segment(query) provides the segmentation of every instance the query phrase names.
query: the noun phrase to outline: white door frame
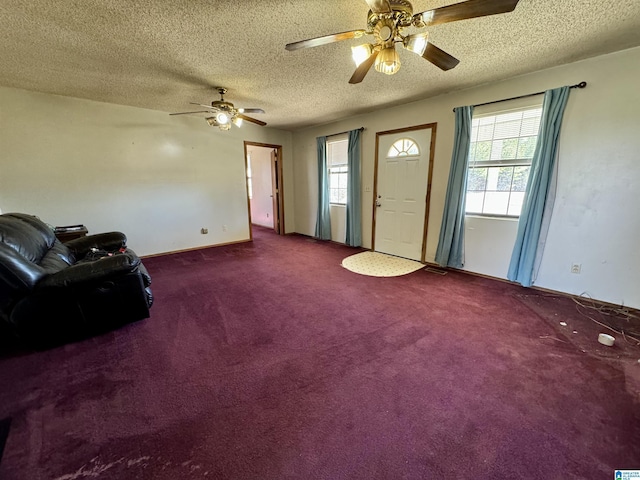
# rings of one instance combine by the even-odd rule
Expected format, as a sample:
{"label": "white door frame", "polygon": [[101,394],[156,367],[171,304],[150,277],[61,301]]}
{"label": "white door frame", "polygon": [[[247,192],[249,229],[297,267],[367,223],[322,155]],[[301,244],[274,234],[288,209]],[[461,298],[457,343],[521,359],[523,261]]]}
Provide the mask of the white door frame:
{"label": "white door frame", "polygon": [[428,178],[426,179],[427,185],[425,212],[421,258],[421,262],[425,263],[428,226],[432,180],[435,151],[435,146],[437,123],[430,123],[415,126],[392,130],[376,132],[374,179],[372,209],[373,213],[372,226],[372,243],[371,250],[375,252],[375,243],[376,221],[377,209],[376,204],[378,193],[378,175],[379,153],[379,144],[381,136],[427,129],[431,129],[431,134],[429,154]]}

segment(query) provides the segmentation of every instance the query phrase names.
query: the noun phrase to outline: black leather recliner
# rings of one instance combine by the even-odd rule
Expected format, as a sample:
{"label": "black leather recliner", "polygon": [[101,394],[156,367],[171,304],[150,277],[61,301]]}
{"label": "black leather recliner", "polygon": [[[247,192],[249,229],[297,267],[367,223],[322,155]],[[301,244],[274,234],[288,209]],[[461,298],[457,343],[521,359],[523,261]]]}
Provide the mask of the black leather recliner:
{"label": "black leather recliner", "polygon": [[150,288],[151,279],[140,259],[132,250],[126,247],[126,236],[120,231],[86,236],[62,244],[56,237],[52,228],[34,216],[20,213],[0,214],[0,321],[5,339],[8,335],[28,346],[43,348],[78,340],[109,331],[134,321],[148,317],[153,298]]}

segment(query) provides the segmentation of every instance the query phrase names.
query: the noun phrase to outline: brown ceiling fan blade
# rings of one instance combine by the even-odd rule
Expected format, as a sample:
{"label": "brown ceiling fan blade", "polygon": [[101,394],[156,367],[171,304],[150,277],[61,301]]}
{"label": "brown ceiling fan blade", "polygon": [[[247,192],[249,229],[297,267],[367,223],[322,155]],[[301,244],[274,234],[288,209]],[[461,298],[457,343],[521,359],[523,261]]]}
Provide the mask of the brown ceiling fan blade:
{"label": "brown ceiling fan blade", "polygon": [[168,115],[182,115],[186,114],[201,113],[212,113],[209,111],[194,111],[192,112],[187,112],[171,113]]}
{"label": "brown ceiling fan blade", "polygon": [[207,108],[214,110],[219,110],[219,109],[210,105],[201,104],[193,102],[188,102],[191,104],[196,105]]}
{"label": "brown ceiling fan blade", "polygon": [[469,0],[464,2],[458,3],[424,12],[414,15],[414,20],[418,23],[423,22],[425,26],[434,25],[468,19],[504,13],[512,12],[518,4],[519,0]]}
{"label": "brown ceiling fan blade", "polygon": [[329,35],[287,44],[284,48],[289,51],[294,51],[299,49],[313,47],[355,38],[359,38],[365,34],[366,30],[353,30]]}
{"label": "brown ceiling fan blade", "polygon": [[392,11],[390,4],[388,0],[365,0],[372,12],[377,13],[391,13]]}
{"label": "brown ceiling fan blade", "polygon": [[445,71],[449,70],[455,67],[459,62],[459,60],[436,46],[429,42],[422,56],[424,58],[435,65],[441,69]]}
{"label": "brown ceiling fan blade", "polygon": [[362,82],[362,81],[374,63],[376,58],[379,53],[379,50],[374,50],[372,54],[364,61],[359,65],[353,74],[349,81],[350,84],[356,84]]}
{"label": "brown ceiling fan blade", "polygon": [[268,125],[264,122],[260,120],[238,113],[237,116],[238,117],[246,121],[254,123],[261,126],[265,126]]}
{"label": "brown ceiling fan blade", "polygon": [[262,109],[258,108],[241,108],[237,110],[239,111],[237,112],[244,113],[256,113],[263,114],[266,112]]}

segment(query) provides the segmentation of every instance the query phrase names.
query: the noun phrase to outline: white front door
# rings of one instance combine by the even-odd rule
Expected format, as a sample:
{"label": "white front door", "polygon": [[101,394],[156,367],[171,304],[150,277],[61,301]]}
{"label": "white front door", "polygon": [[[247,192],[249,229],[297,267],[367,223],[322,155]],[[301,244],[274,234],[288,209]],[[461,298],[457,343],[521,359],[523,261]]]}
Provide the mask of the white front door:
{"label": "white front door", "polygon": [[425,222],[432,128],[421,129],[380,135],[378,149],[375,218],[375,251],[419,261],[422,260],[423,245],[425,241]]}

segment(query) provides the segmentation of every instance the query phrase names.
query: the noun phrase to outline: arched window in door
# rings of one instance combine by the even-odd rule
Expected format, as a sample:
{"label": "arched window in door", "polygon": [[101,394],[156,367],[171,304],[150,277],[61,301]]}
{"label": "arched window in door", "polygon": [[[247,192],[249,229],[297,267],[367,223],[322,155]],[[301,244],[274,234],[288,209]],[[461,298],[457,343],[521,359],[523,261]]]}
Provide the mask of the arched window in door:
{"label": "arched window in door", "polygon": [[405,156],[411,156],[420,154],[418,145],[412,140],[408,138],[402,138],[393,143],[386,157],[391,158]]}

